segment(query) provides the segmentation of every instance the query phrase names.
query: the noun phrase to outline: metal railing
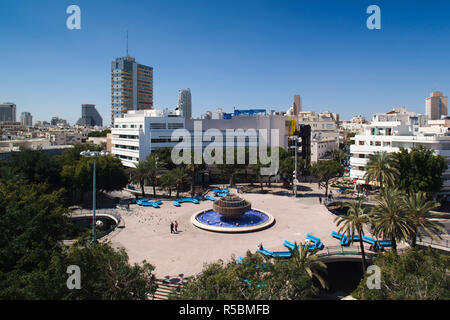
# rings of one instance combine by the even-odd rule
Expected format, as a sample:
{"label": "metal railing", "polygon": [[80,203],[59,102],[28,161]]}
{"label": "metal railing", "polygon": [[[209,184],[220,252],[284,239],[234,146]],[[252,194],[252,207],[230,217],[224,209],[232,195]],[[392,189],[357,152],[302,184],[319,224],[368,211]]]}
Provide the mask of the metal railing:
{"label": "metal railing", "polygon": [[445,239],[432,240],[434,239],[427,237],[417,237],[417,244],[422,244],[435,246],[439,246],[447,248],[450,248],[450,244],[449,240]]}
{"label": "metal railing", "polygon": [[[316,253],[317,256],[320,257],[336,255],[361,255],[361,250],[359,246],[346,247],[340,246],[333,246],[329,247],[324,247],[324,249]],[[371,258],[376,256],[378,254],[369,250],[365,250],[365,255],[367,258]]]}

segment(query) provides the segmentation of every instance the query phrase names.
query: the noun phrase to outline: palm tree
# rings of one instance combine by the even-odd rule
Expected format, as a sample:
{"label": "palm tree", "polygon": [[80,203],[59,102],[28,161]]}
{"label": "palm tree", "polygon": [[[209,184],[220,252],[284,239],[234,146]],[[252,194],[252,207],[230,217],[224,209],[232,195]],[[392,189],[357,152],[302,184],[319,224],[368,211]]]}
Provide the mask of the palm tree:
{"label": "palm tree", "polygon": [[140,161],[136,166],[131,172],[131,182],[139,184],[141,189],[142,195],[144,198],[145,196],[144,187],[146,180],[148,180],[150,176],[149,173],[148,166],[146,161]]}
{"label": "palm tree", "polygon": [[377,205],[372,210],[370,214],[372,220],[374,224],[374,233],[378,236],[391,240],[393,251],[396,252],[397,246],[397,241],[409,239],[414,231],[409,220],[404,200],[402,200],[402,195],[398,189],[385,188],[387,189],[382,189],[380,195],[378,195],[376,199]]}
{"label": "palm tree", "polygon": [[369,159],[366,166],[366,172],[364,178],[369,181],[374,181],[378,183],[381,190],[386,186],[393,186],[397,177],[399,176],[399,172],[395,165],[395,159],[393,155],[384,151],[382,152],[377,152],[373,154],[369,155]]}
{"label": "palm tree", "polygon": [[159,160],[158,156],[155,154],[150,154],[146,159],[146,166],[148,169],[149,175],[149,179],[152,183],[153,191],[154,198],[156,198],[156,188],[157,180],[158,176],[162,173],[166,164],[163,161]]}
{"label": "palm tree", "polygon": [[363,202],[361,198],[359,201],[348,201],[344,202],[343,206],[348,208],[347,215],[337,216],[334,221],[338,227],[342,225],[338,231],[339,232],[344,232],[349,238],[352,243],[353,240],[356,233],[359,238],[359,242],[361,250],[362,259],[362,263],[363,273],[367,272],[366,271],[366,262],[363,242],[362,238],[364,234],[364,226],[370,222],[370,219],[366,210],[363,206]]}
{"label": "palm tree", "polygon": [[186,175],[184,168],[181,166],[179,166],[174,169],[171,172],[174,178],[174,182],[176,186],[176,190],[177,192],[176,196],[178,199],[179,195],[181,188],[182,190],[184,179],[185,181]]}
{"label": "palm tree", "polygon": [[261,164],[260,159],[258,159],[256,164],[252,164],[251,167],[254,172],[256,177],[260,184],[261,192],[263,192],[263,177],[264,177],[261,173],[261,169],[265,166]]}
{"label": "palm tree", "polygon": [[440,232],[445,232],[444,226],[440,223],[429,220],[429,215],[430,211],[440,206],[440,204],[433,201],[428,201],[425,193],[421,191],[417,193],[412,193],[405,197],[404,199],[406,210],[407,217],[409,218],[413,231],[411,234],[411,246],[415,248],[417,235],[419,234],[419,230],[423,230],[433,239],[440,239]]}
{"label": "palm tree", "polygon": [[190,163],[185,166],[185,170],[190,174],[191,185],[190,190],[191,195],[193,198],[195,191],[195,183],[197,179],[198,173],[202,170],[206,168],[206,165],[204,161],[203,157],[201,157],[201,163],[196,163],[195,160],[195,154],[193,149],[191,152],[191,163]]}
{"label": "palm tree", "polygon": [[311,279],[315,277],[320,283],[323,288],[326,289],[328,288],[328,284],[322,275],[327,273],[327,266],[323,262],[318,260],[318,258],[316,254],[318,250],[317,248],[311,251],[309,250],[311,245],[307,244],[299,243],[300,244],[295,243],[295,250],[289,249],[292,255],[292,260],[296,268],[300,269],[302,271],[306,272]]}
{"label": "palm tree", "polygon": [[173,172],[174,171],[169,171],[161,177],[161,187],[164,189],[168,190],[169,194],[168,193],[169,197],[171,197],[172,187],[174,187],[176,184],[176,178]]}

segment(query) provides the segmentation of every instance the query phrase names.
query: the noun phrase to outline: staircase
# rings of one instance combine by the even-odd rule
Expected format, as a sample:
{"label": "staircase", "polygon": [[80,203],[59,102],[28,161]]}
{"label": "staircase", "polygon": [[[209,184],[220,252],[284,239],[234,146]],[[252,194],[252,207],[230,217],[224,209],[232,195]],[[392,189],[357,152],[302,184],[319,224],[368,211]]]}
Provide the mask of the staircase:
{"label": "staircase", "polygon": [[172,283],[166,280],[158,279],[156,279],[157,288],[156,291],[153,296],[153,300],[168,300],[168,295],[175,290],[176,290],[177,294],[179,292],[183,285],[183,283]]}

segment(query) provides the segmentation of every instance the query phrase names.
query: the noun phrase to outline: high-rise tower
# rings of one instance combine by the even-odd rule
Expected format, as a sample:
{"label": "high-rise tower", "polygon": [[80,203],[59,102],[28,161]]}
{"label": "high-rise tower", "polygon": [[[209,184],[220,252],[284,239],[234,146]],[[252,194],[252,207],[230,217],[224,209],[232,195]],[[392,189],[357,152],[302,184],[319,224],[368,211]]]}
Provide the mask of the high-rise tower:
{"label": "high-rise tower", "polygon": [[443,96],[442,92],[432,92],[429,97],[426,98],[426,114],[429,120],[437,120],[441,118],[441,116],[447,116],[448,97],[444,96]]}
{"label": "high-rise tower", "polygon": [[192,116],[192,104],[191,93],[189,88],[185,89],[183,89],[179,90],[178,95],[178,109],[182,111],[183,115],[186,119],[190,119]]}
{"label": "high-rise tower", "polygon": [[128,33],[127,35],[127,45],[126,56],[118,58],[112,62],[111,81],[111,124],[114,124],[114,118],[120,117],[129,110],[136,110],[153,109],[153,68],[148,66],[137,63],[134,58],[129,56],[128,51]]}
{"label": "high-rise tower", "polygon": [[298,115],[302,108],[301,105],[301,100],[300,95],[296,94],[295,96],[294,94],[294,101],[292,107],[293,116],[294,115]]}

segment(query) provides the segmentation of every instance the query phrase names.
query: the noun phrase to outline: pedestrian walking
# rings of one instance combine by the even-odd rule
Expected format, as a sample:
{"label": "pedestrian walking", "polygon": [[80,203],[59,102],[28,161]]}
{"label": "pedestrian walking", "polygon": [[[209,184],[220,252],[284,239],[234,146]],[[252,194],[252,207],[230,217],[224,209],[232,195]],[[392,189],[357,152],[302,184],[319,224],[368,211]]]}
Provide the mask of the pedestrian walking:
{"label": "pedestrian walking", "polygon": [[322,197],[319,197],[319,201],[321,205],[322,203]]}
{"label": "pedestrian walking", "polygon": [[177,226],[178,228],[178,223],[175,219],[174,226],[174,232],[177,233],[178,233]]}
{"label": "pedestrian walking", "polygon": [[174,224],[175,223],[171,222],[170,227],[171,233],[174,233]]}

